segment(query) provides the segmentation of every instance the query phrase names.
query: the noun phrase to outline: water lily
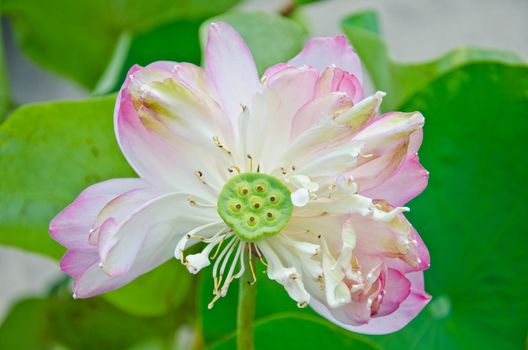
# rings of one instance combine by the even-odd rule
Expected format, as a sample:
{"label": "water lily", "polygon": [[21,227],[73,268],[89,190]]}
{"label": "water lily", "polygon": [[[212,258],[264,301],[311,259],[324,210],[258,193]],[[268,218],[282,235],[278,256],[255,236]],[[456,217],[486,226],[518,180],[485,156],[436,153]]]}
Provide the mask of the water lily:
{"label": "water lily", "polygon": [[[417,315],[430,299],[424,290],[422,270],[429,267],[428,251],[417,233],[404,216],[408,208],[402,206],[422,191],[427,183],[428,174],[419,163],[417,153],[421,143],[424,119],[420,113],[377,113],[385,93],[379,92],[364,98],[360,61],[343,36],[311,39],[299,54],[288,62],[269,67],[260,80],[249,49],[235,30],[225,23],[213,23],[209,28],[204,69],[188,63],[156,62],[144,68],[136,66],[130,70],[118,96],[115,109],[115,131],[122,152],[140,178],[106,180],[88,188],[53,220],[50,226],[50,234],[69,250],[61,261],[61,269],[74,278],[74,297],[85,298],[118,288],[175,256],[193,275],[209,265],[215,287],[210,307],[227,293],[231,283],[245,273],[251,272],[252,283],[263,277],[255,273],[255,264],[265,264],[268,278],[282,285],[299,307],[309,306],[326,318],[348,329],[365,333],[387,333],[401,328]],[[202,250],[190,255],[185,248],[198,243]]]}

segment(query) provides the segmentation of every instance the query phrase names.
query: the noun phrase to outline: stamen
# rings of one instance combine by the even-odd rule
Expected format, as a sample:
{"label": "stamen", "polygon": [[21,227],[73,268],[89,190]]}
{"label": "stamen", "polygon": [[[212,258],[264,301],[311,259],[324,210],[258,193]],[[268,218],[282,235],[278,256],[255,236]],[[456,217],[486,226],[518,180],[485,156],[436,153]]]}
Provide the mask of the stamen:
{"label": "stamen", "polygon": [[300,308],[304,308],[309,304],[305,301],[303,301],[298,303],[297,302],[297,306]]}
{"label": "stamen", "polygon": [[238,240],[235,236],[221,252],[213,267],[213,278],[215,281],[214,293],[217,293],[222,280],[222,277],[223,269],[221,269],[220,275],[217,279],[217,275],[218,267],[223,260],[225,260],[224,258],[228,252],[232,252],[232,249],[231,249]]}
{"label": "stamen", "polygon": [[249,159],[249,172],[253,172],[253,159],[251,155],[249,154],[247,154],[247,158]]}
{"label": "stamen", "polygon": [[259,248],[254,243],[255,250],[260,261],[264,266],[268,267],[268,264],[264,261],[262,253],[261,253]]}
{"label": "stamen", "polygon": [[201,183],[209,187],[214,190],[214,191],[218,193],[219,192],[218,188],[217,188],[212,185],[208,183],[204,180],[204,175],[202,171],[198,170],[196,172],[195,170],[195,175]]}
{"label": "stamen", "polygon": [[239,240],[238,247],[232,262],[231,261],[231,266],[227,275],[226,280],[222,288],[221,293],[222,296],[225,296],[228,290],[229,285],[230,285],[235,278],[233,276],[235,268],[239,261],[239,258],[243,249],[245,245],[246,244]]}
{"label": "stamen", "polygon": [[234,165],[229,168],[228,169],[229,172],[232,173],[236,171],[238,175],[239,174],[241,173],[241,169],[238,166]]}
{"label": "stamen", "polygon": [[219,148],[227,154],[230,155],[232,154],[230,150],[225,147],[220,141],[218,137],[219,136],[213,136],[213,141],[218,148]]}
{"label": "stamen", "polygon": [[317,278],[317,279],[318,284],[319,282],[320,288],[323,292],[324,288],[324,277],[323,275],[319,275]]}
{"label": "stamen", "polygon": [[217,248],[215,252],[211,258],[211,260],[214,260],[218,254],[222,245],[226,238],[227,237],[223,237],[217,246]]}
{"label": "stamen", "polygon": [[203,178],[203,174],[202,171],[198,170],[195,173],[195,175],[202,184],[207,185],[207,184]]}
{"label": "stamen", "polygon": [[215,205],[211,205],[198,203],[195,199],[195,198],[190,195],[189,195],[187,199],[190,205],[197,206],[195,207],[209,208],[213,208],[217,207]]}

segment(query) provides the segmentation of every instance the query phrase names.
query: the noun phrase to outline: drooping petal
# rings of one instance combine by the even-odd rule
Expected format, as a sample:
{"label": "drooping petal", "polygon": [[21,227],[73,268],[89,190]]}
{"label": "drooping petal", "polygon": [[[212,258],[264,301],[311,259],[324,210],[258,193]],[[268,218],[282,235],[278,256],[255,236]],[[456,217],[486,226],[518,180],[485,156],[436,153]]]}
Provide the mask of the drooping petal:
{"label": "drooping petal", "polygon": [[109,201],[123,193],[132,190],[141,188],[145,188],[149,186],[144,180],[131,178],[129,179],[114,179],[95,184],[87,188],[67,207],[60,212],[50,223],[50,235],[57,241],[67,248],[76,250],[87,249],[93,249],[93,246],[89,244],[88,237],[93,224],[98,214]]}
{"label": "drooping petal", "polygon": [[355,332],[367,334],[382,334],[391,333],[399,330],[409,323],[427,304],[431,298],[424,290],[423,285],[423,272],[413,272],[415,273],[410,273],[405,276],[411,283],[410,292],[409,296],[402,302],[396,311],[386,316],[372,318],[368,324],[357,326],[349,326],[342,323],[336,322],[329,318],[333,322],[345,328]]}
{"label": "drooping petal", "polygon": [[300,53],[288,62],[290,65],[299,66],[308,65],[316,68],[322,73],[326,67],[336,66],[354,75],[361,83],[362,79],[361,64],[358,56],[347,42],[345,35],[339,35],[334,37],[318,37],[310,39]]}
{"label": "drooping petal", "polygon": [[[111,246],[104,261],[92,264],[75,280],[73,288],[75,296],[79,298],[86,298],[115,289],[158,266],[172,257],[178,240],[185,233],[209,220],[217,220],[215,210],[193,206],[188,203],[186,194],[178,193],[171,193],[152,200],[133,212],[113,230],[102,234],[100,246]],[[202,234],[206,236],[211,232],[204,230]]]}
{"label": "drooping petal", "polygon": [[256,67],[251,53],[243,40],[237,32],[227,23],[218,22],[210,24],[209,28],[207,42],[205,50],[205,66],[206,72],[211,88],[218,97],[220,103],[235,126],[236,120],[242,109],[241,105],[248,107],[253,96],[259,89],[260,83]]}
{"label": "drooping petal", "polygon": [[111,247],[102,263],[103,269],[109,276],[117,276],[128,272],[138,259],[155,260],[166,260],[172,256],[175,248],[181,236],[196,227],[220,220],[214,208],[197,207],[189,203],[187,193],[170,193],[149,201],[129,215],[112,233],[107,236],[101,237],[102,244],[109,240]]}
{"label": "drooping petal", "polygon": [[78,278],[88,269],[99,262],[99,255],[97,251],[96,247],[92,247],[93,249],[72,250],[68,250],[62,258],[60,262],[60,269],[69,275],[74,278]]}
{"label": "drooping petal", "polygon": [[387,274],[381,304],[379,310],[376,315],[378,316],[385,316],[395,312],[404,300],[408,297],[411,292],[411,283],[403,274],[396,270],[388,268]]}

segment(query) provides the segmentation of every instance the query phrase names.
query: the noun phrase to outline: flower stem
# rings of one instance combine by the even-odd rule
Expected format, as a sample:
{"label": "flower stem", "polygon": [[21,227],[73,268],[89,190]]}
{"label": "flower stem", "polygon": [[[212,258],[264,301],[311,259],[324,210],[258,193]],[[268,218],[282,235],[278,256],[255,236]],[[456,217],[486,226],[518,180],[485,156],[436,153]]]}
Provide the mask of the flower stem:
{"label": "flower stem", "polygon": [[249,266],[249,260],[245,272],[240,279],[238,303],[237,324],[237,350],[254,350],[254,323],[256,304],[256,299],[257,289],[256,284],[250,284],[254,281]]}

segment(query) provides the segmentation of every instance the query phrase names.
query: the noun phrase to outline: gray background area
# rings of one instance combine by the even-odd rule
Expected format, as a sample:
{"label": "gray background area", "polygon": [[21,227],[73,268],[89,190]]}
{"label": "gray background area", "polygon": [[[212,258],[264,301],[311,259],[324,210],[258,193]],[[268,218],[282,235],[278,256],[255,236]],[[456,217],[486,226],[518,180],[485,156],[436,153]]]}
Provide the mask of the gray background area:
{"label": "gray background area", "polygon": [[[514,51],[528,60],[528,0],[351,0],[334,0],[308,5],[304,12],[311,25],[312,35],[334,35],[340,32],[339,22],[342,17],[361,9],[376,9],[380,13],[384,35],[388,42],[391,54],[396,60],[410,62],[432,59],[454,48],[468,46],[495,48]],[[0,321],[4,317],[10,305],[19,298],[44,293],[52,281],[61,276],[56,262],[44,257],[8,248],[0,248]],[[72,99],[88,96],[88,92],[61,77],[55,76],[40,69],[25,58],[21,54],[14,46],[9,30],[6,30],[7,60],[11,93],[16,103],[63,99]],[[283,0],[251,0],[239,6],[244,9],[273,11],[281,8],[284,4]]]}

